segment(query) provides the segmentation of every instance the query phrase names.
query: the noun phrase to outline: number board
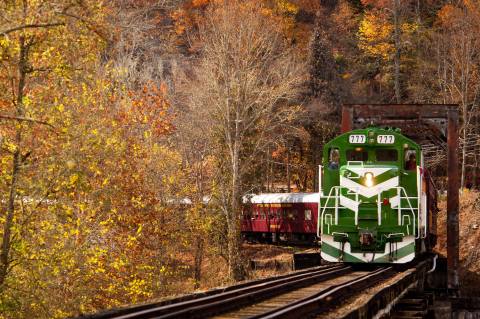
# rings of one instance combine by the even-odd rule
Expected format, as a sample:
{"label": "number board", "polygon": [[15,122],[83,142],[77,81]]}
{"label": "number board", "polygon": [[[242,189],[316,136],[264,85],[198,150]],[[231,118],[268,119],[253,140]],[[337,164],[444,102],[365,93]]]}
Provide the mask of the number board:
{"label": "number board", "polygon": [[395,136],[393,135],[378,135],[377,138],[377,143],[380,144],[394,144],[395,142]]}
{"label": "number board", "polygon": [[352,144],[364,144],[366,141],[366,135],[350,135],[349,138],[349,143]]}

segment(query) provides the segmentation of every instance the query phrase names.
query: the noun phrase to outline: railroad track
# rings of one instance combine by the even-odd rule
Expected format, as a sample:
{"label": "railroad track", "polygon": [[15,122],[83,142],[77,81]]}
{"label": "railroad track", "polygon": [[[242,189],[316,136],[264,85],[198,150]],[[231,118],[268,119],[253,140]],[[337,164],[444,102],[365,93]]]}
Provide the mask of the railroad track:
{"label": "railroad track", "polygon": [[170,304],[160,303],[155,303],[114,310],[99,314],[79,317],[95,319],[114,318],[118,319],[151,318],[169,319],[174,318],[213,318],[218,319],[241,318],[304,318],[319,313],[339,304],[346,298],[356,294],[364,289],[396,274],[390,266],[368,271],[361,271],[355,270],[350,266],[343,264],[319,267],[273,278],[254,281],[211,292],[205,295],[192,295],[176,300],[172,300]]}
{"label": "railroad track", "polygon": [[370,271],[355,271],[351,269],[346,274],[288,293],[283,294],[277,297],[231,312],[213,317],[217,319],[250,318],[248,319],[269,318],[307,318],[328,310],[332,307],[342,305],[345,299],[356,294],[369,287],[373,286],[379,282],[396,274],[392,267],[385,267]]}

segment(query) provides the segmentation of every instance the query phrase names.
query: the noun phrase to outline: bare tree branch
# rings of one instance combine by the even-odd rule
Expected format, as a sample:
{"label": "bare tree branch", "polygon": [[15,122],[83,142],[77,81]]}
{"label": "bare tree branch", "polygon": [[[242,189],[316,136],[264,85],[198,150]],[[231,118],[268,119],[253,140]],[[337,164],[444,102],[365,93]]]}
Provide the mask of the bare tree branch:
{"label": "bare tree branch", "polygon": [[59,26],[63,26],[66,24],[63,22],[57,22],[55,23],[35,24],[28,24],[15,27],[6,30],[0,31],[0,34],[5,35],[6,35],[13,32],[25,29],[38,28],[46,28]]}
{"label": "bare tree branch", "polygon": [[45,121],[35,119],[26,117],[16,116],[4,115],[0,114],[0,119],[11,120],[31,122],[48,126],[52,128],[56,128],[54,126],[49,123]]}

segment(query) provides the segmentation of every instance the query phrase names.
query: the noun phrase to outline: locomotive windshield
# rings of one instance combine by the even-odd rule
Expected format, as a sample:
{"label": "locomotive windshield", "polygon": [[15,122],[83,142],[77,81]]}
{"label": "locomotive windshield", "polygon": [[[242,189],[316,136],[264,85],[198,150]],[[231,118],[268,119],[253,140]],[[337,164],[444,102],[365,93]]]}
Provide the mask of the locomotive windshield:
{"label": "locomotive windshield", "polygon": [[355,149],[351,150],[347,150],[346,152],[346,155],[347,161],[367,161],[368,159],[368,153],[366,150],[360,149]]}
{"label": "locomotive windshield", "polygon": [[375,153],[376,153],[376,160],[380,162],[397,162],[398,160],[398,151],[395,149],[377,149]]}

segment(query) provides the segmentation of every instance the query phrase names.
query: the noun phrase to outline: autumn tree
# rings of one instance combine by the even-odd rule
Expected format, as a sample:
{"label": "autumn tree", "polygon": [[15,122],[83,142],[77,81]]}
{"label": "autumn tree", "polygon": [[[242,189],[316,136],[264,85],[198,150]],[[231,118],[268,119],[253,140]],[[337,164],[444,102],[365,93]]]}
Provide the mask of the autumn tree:
{"label": "autumn tree", "polygon": [[[40,311],[48,316],[58,316],[54,309],[46,310],[38,292],[47,286],[46,282],[39,279],[49,260],[46,256],[37,254],[47,245],[56,242],[54,238],[38,238],[40,228],[54,228],[53,220],[55,215],[44,213],[50,210],[59,186],[69,177],[65,164],[52,166],[53,160],[58,154],[57,143],[66,131],[57,124],[61,113],[66,107],[60,102],[62,83],[74,84],[84,65],[90,65],[97,57],[92,52],[99,52],[104,46],[101,12],[103,7],[90,1],[77,2],[73,1],[9,1],[0,3],[0,62],[1,91],[0,100],[2,121],[0,126],[2,141],[0,155],[2,168],[1,173],[2,213],[1,217],[2,239],[0,258],[0,287],[1,293],[0,308],[5,311],[25,315],[29,312]],[[26,289],[23,298],[19,298],[18,292]]]}
{"label": "autumn tree", "polygon": [[248,182],[245,178],[251,165],[271,141],[272,133],[292,116],[295,109],[285,104],[295,98],[298,86],[301,80],[299,66],[292,57],[291,53],[282,35],[270,22],[269,11],[254,2],[229,1],[222,5],[216,5],[210,9],[200,30],[200,38],[203,45],[201,58],[195,71],[196,80],[191,89],[191,105],[198,109],[208,108],[212,123],[209,132],[216,143],[215,152],[218,172],[216,178],[218,197],[228,225],[228,250],[229,272],[232,279],[239,280],[244,277],[240,248],[240,218],[242,197],[249,191]]}
{"label": "autumn tree", "polygon": [[117,61],[105,61],[117,39],[110,37],[109,9],[95,1],[17,1],[1,3],[0,28],[0,78],[1,131],[2,148],[0,152],[2,212],[0,217],[2,241],[0,310],[8,317],[27,318],[33,317],[59,318],[171,293],[177,289],[172,280],[174,276],[189,277],[185,270],[188,263],[171,252],[186,250],[185,232],[181,232],[183,218],[171,201],[181,196],[184,174],[180,155],[167,146],[166,137],[174,130],[166,84],[151,81],[158,78],[153,70],[149,76],[141,77]]}
{"label": "autumn tree", "polygon": [[174,98],[177,108],[175,120],[176,130],[172,140],[182,157],[184,171],[188,172],[184,186],[186,191],[185,196],[192,205],[187,211],[187,217],[185,225],[189,230],[187,236],[190,244],[193,257],[193,276],[194,288],[199,288],[204,278],[202,268],[208,256],[212,257],[211,251],[219,251],[223,247],[217,247],[215,237],[223,230],[213,227],[219,218],[218,208],[212,200],[212,194],[214,190],[214,169],[213,142],[205,132],[205,128],[212,126],[208,108],[192,109],[189,103],[190,96],[185,95],[189,89],[191,82],[186,74],[176,74],[174,86],[176,90]]}
{"label": "autumn tree", "polygon": [[[93,23],[95,16],[86,17],[92,8],[91,3],[85,2],[81,4],[66,1],[43,3],[35,1],[2,2],[0,9],[2,13],[0,20],[0,42],[2,67],[1,74],[3,79],[1,100],[4,121],[2,128],[3,143],[1,151],[6,152],[4,159],[10,158],[10,165],[4,166],[9,172],[5,177],[8,190],[8,198],[3,229],[2,248],[0,256],[0,285],[3,289],[6,278],[12,267],[12,232],[19,207],[16,202],[18,196],[29,196],[25,182],[24,172],[31,164],[32,158],[38,155],[32,147],[33,131],[42,132],[37,135],[48,134],[57,130],[46,116],[47,109],[53,101],[46,93],[56,87],[51,82],[57,77],[63,77],[74,67],[69,55],[60,53],[69,45],[65,42],[72,40],[72,35],[77,32],[101,32]],[[80,41],[76,41],[73,47],[81,45]]]}
{"label": "autumn tree", "polygon": [[480,61],[480,40],[477,35],[480,31],[480,4],[476,1],[462,1],[459,5],[445,4],[438,13],[437,32],[433,38],[435,42],[433,46],[436,52],[437,79],[439,95],[443,103],[458,103],[460,107],[460,113],[462,118],[461,135],[462,146],[461,151],[461,188],[465,187],[466,174],[469,158],[475,157],[476,131],[474,120],[478,111],[480,88],[480,71],[479,67]]}
{"label": "autumn tree", "polygon": [[358,33],[359,41],[358,45],[363,52],[370,68],[367,72],[374,73],[379,83],[386,82],[393,83],[393,99],[399,104],[404,97],[408,79],[409,71],[411,69],[412,51],[416,42],[415,37],[419,28],[419,24],[418,19],[414,19],[412,12],[416,7],[416,2],[405,0],[362,0],[365,7],[365,13],[359,27]]}
{"label": "autumn tree", "polygon": [[333,54],[333,49],[327,34],[327,29],[323,24],[320,11],[317,17],[316,25],[313,33],[310,46],[309,68],[310,82],[310,92],[313,97],[321,97],[323,101],[334,106],[338,106],[341,101],[341,92],[337,89],[341,86],[338,85],[339,79],[337,71],[337,68]]}

